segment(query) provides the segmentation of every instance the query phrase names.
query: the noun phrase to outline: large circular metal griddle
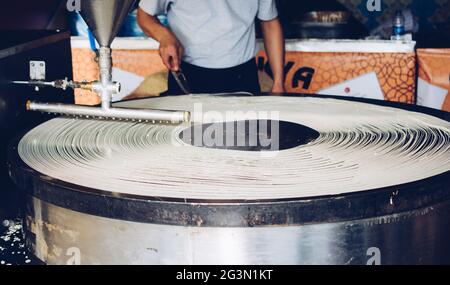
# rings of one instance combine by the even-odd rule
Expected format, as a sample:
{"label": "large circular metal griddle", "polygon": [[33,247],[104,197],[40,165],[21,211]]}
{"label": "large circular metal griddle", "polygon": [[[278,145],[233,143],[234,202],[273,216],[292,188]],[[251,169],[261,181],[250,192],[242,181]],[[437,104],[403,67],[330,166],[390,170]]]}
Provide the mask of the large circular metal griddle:
{"label": "large circular metal griddle", "polygon": [[[173,109],[186,109],[206,116],[193,116],[193,125],[162,126],[128,122],[94,121],[59,118],[45,123],[26,134],[11,152],[11,175],[28,195],[30,242],[39,258],[48,263],[65,263],[67,248],[80,248],[82,263],[235,263],[280,264],[367,263],[375,247],[381,253],[380,263],[448,263],[449,246],[442,241],[449,237],[450,161],[450,126],[448,114],[407,105],[354,99],[347,100],[330,97],[295,96],[267,97],[194,95],[148,99],[120,103],[126,107]],[[205,129],[231,110],[242,112],[242,116],[229,122],[244,120],[248,122],[267,119],[279,122],[280,150],[249,148],[217,148],[193,144],[183,138],[183,132],[198,125]],[[119,249],[113,254],[107,249],[113,246]]]}

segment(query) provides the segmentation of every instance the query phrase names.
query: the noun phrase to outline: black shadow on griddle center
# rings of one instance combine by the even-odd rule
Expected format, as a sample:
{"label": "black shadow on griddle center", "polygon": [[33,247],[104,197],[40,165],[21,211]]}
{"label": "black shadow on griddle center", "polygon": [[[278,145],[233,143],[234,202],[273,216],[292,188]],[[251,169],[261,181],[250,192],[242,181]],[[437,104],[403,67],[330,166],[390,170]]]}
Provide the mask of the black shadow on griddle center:
{"label": "black shadow on griddle center", "polygon": [[317,131],[306,126],[286,121],[268,120],[247,120],[243,121],[239,121],[212,123],[194,125],[182,131],[179,135],[180,139],[187,144],[197,147],[231,150],[246,151],[277,151],[289,149],[308,144],[316,139],[321,135]]}

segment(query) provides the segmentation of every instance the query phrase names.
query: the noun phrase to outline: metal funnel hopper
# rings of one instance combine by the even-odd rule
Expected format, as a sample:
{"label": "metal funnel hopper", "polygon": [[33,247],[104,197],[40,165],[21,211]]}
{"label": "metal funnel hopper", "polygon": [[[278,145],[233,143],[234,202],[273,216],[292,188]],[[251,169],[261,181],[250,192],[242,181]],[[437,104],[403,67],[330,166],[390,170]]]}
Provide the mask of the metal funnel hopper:
{"label": "metal funnel hopper", "polygon": [[116,36],[130,10],[135,2],[135,0],[81,0],[81,8],[80,13],[94,35],[101,47],[109,47]]}

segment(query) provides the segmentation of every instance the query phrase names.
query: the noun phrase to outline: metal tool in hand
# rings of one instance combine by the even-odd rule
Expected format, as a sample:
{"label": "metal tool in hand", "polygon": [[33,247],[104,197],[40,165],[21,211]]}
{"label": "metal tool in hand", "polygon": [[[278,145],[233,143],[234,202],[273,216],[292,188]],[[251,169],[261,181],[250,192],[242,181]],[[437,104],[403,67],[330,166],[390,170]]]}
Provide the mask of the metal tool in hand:
{"label": "metal tool in hand", "polygon": [[178,71],[171,71],[172,74],[175,80],[180,88],[184,94],[192,94],[189,87],[186,76],[185,75],[181,69],[180,67]]}

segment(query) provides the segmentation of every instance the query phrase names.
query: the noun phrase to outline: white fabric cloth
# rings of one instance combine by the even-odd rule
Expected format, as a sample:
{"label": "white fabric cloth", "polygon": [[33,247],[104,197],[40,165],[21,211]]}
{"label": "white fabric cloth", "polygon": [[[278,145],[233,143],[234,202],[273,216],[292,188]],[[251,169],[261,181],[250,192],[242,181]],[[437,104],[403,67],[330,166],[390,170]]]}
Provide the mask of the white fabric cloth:
{"label": "white fabric cloth", "polygon": [[167,13],[169,27],[180,41],[185,49],[184,61],[199,66],[207,68],[229,68],[246,62],[256,55],[255,18],[265,21],[274,20],[278,15],[275,0],[141,0],[140,9],[153,16]]}

